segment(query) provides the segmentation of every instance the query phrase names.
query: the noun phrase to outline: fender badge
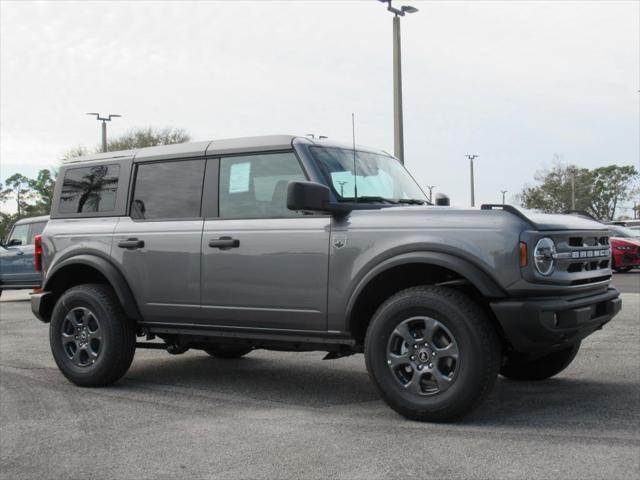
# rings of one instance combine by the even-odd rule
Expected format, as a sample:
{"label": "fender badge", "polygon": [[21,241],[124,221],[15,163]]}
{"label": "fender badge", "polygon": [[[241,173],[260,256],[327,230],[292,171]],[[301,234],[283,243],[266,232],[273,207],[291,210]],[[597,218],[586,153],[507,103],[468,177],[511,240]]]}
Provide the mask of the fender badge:
{"label": "fender badge", "polygon": [[339,249],[345,247],[347,243],[347,239],[346,235],[335,235],[333,239],[333,244],[334,248]]}

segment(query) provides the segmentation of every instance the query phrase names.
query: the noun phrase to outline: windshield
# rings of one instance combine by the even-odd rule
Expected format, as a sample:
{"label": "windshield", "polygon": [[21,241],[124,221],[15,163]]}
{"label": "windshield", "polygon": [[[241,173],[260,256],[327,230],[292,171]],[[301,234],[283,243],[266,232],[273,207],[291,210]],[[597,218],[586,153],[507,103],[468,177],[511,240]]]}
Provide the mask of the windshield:
{"label": "windshield", "polygon": [[632,230],[621,226],[609,226],[611,236],[621,238],[640,238],[640,231],[636,230]]}
{"label": "windshield", "polygon": [[312,153],[328,183],[340,201],[376,202],[389,203],[411,203],[422,204],[428,202],[424,193],[398,160],[389,156],[368,152],[356,151],[354,163],[354,151],[349,149],[318,147],[311,147]]}

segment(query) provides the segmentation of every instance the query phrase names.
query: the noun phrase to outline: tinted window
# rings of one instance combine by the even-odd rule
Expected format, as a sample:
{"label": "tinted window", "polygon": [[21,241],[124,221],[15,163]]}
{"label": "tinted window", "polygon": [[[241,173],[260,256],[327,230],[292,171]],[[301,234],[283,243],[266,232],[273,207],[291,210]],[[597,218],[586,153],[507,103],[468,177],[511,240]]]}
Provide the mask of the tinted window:
{"label": "tinted window", "polygon": [[21,245],[27,245],[29,238],[29,224],[22,224],[20,225],[16,225],[13,229],[10,236],[8,243],[10,243],[15,240],[19,240]]}
{"label": "tinted window", "polygon": [[201,199],[205,164],[204,160],[180,161],[144,164],[138,165],[136,177],[133,200],[131,206],[131,217],[138,219],[161,219],[184,218],[195,218],[200,216]]}
{"label": "tinted window", "polygon": [[286,203],[288,185],[290,181],[305,181],[306,177],[294,153],[276,153],[269,154],[222,158],[220,165],[220,191],[219,198],[220,218],[274,218],[300,215],[288,209]]}
{"label": "tinted window", "polygon": [[116,202],[116,196],[118,184],[119,165],[101,165],[96,166],[70,169],[66,171],[64,178],[60,199],[59,212],[66,213],[107,212],[114,210]]}

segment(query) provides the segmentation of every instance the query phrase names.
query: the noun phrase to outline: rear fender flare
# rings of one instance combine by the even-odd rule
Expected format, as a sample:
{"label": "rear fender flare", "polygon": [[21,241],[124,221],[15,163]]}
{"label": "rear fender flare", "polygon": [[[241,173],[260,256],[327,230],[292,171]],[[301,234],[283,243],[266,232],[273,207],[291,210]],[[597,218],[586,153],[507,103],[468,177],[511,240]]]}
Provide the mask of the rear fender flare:
{"label": "rear fender flare", "polygon": [[55,265],[47,275],[43,288],[44,291],[50,291],[55,283],[57,277],[64,272],[66,268],[76,265],[84,265],[93,268],[105,277],[114,291],[127,316],[137,321],[141,320],[141,316],[133,295],[129,286],[121,272],[109,261],[96,255],[86,254],[81,254],[63,260]]}

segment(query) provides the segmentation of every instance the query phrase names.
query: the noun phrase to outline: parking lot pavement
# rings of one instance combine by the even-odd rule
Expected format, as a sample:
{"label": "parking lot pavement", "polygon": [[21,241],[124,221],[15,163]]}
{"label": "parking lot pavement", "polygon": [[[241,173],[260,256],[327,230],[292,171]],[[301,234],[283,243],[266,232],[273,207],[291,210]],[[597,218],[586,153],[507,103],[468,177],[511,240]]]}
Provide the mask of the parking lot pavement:
{"label": "parking lot pavement", "polygon": [[558,377],[544,382],[512,382],[500,379],[487,403],[464,421],[453,424],[423,424],[405,420],[384,405],[369,382],[362,355],[322,362],[323,353],[284,353],[257,351],[240,360],[217,360],[197,351],[174,357],[162,351],[138,351],[130,372],[117,385],[102,389],[80,389],[67,382],[56,368],[48,348],[48,328],[30,316],[28,303],[3,301],[0,305],[0,479],[123,478],[390,478],[399,477],[444,478],[640,478],[640,294],[625,294],[623,312],[601,331],[586,339],[576,361]]}
{"label": "parking lot pavement", "polygon": [[640,269],[635,269],[631,271],[626,273],[614,273],[613,278],[613,283],[620,292],[625,293],[640,293]]}

